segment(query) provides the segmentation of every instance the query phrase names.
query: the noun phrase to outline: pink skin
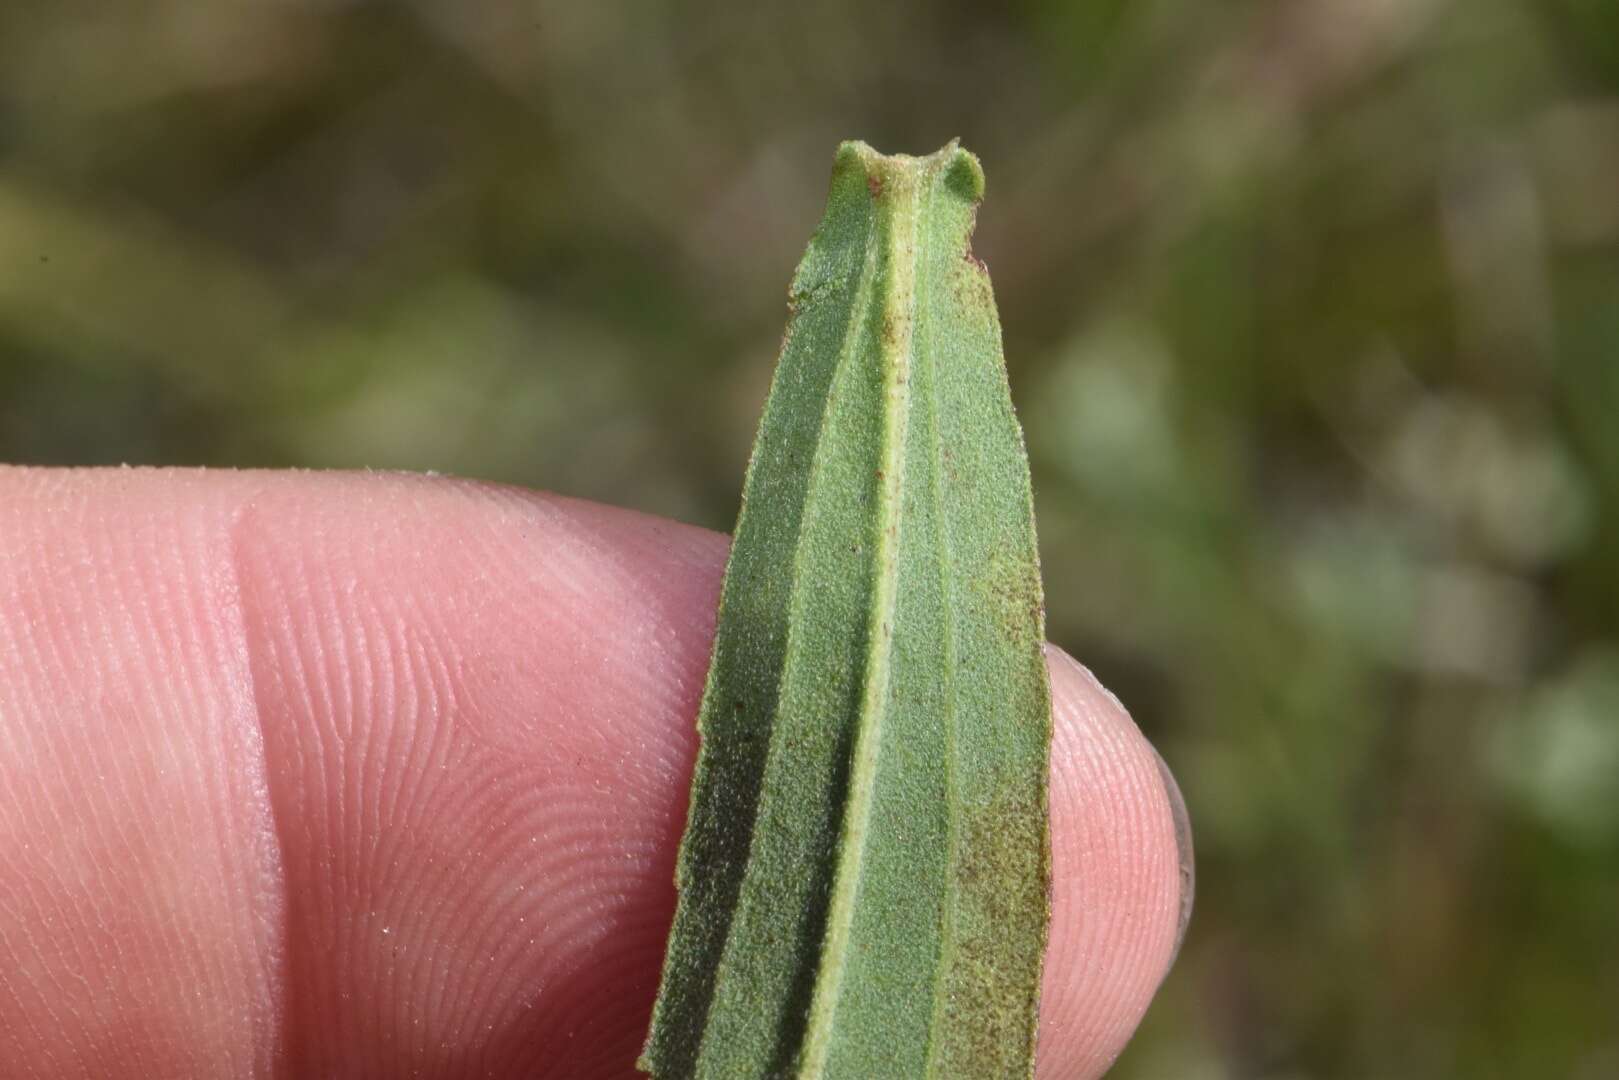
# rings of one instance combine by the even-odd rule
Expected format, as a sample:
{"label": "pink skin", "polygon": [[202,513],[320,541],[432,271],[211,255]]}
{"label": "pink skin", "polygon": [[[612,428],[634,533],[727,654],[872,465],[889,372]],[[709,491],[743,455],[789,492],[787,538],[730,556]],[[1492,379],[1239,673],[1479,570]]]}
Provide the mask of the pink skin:
{"label": "pink skin", "polygon": [[[726,548],[725,536],[604,506],[491,486],[408,476],[0,469],[0,1076],[398,1076],[627,1077],[648,1017],[674,898],[672,871],[695,746],[693,728]],[[1054,913],[1040,1036],[1040,1077],[1096,1077],[1121,1050],[1167,970],[1177,928],[1179,871],[1171,809],[1151,750],[1120,706],[1074,660],[1050,649],[1057,729],[1053,757]]]}

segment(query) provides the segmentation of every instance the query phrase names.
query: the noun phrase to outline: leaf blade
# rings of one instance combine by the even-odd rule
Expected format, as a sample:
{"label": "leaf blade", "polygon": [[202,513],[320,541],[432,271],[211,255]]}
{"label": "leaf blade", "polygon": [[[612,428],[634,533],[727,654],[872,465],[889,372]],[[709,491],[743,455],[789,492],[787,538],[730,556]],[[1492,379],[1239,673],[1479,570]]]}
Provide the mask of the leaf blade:
{"label": "leaf blade", "polygon": [[845,144],[837,155],[827,212],[793,281],[794,312],[749,470],[699,722],[702,742],[677,875],[680,899],[651,1032],[640,1065],[657,1076],[1028,1076],[1047,912],[1046,778],[1050,715],[1042,648],[1043,622],[1026,459],[1009,399],[989,281],[967,247],[983,182],[976,160],[953,144],[929,158],[883,157],[861,144]]}

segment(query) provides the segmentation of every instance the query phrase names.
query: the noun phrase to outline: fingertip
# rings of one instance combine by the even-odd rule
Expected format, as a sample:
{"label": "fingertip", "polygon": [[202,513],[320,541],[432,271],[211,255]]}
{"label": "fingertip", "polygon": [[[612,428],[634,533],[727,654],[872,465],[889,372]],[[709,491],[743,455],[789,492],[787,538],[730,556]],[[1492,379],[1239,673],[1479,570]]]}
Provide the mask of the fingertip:
{"label": "fingertip", "polygon": [[1174,806],[1158,757],[1120,702],[1075,660],[1056,646],[1047,646],[1054,719],[1051,777],[1053,912],[1044,979],[1037,1074],[1043,1077],[1093,1077],[1104,1072],[1128,1042],[1173,959],[1182,908],[1181,861]]}
{"label": "fingertip", "polygon": [[233,550],[272,801],[282,834],[287,896],[289,1007],[284,1046],[295,1070],[314,1074],[405,1073],[425,1060],[474,1061],[496,1075],[612,1075],[611,1063],[631,1061],[646,1025],[673,898],[673,867],[695,739],[689,723],[702,684],[726,539],[719,535],[621,510],[489,484],[338,474],[260,490],[235,518]]}

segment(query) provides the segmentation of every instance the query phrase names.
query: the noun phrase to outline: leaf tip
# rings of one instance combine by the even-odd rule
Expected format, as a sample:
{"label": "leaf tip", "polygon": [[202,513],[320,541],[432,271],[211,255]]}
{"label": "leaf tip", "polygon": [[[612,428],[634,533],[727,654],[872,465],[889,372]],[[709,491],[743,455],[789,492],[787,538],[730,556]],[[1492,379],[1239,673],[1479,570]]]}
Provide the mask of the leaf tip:
{"label": "leaf tip", "polygon": [[856,176],[863,180],[870,197],[875,200],[915,182],[942,183],[945,189],[973,207],[982,201],[985,188],[984,172],[977,156],[961,147],[959,139],[953,139],[935,153],[923,157],[881,154],[864,141],[852,140],[841,143],[834,165],[834,177],[851,179]]}
{"label": "leaf tip", "polygon": [[901,155],[883,155],[862,140],[848,140],[840,145],[834,164],[834,183],[841,179],[847,181],[858,177],[863,183],[870,198],[874,201],[881,200],[885,192],[892,193],[896,171],[911,160]]}
{"label": "leaf tip", "polygon": [[945,186],[955,194],[973,205],[980,203],[984,197],[985,181],[983,169],[977,156],[961,147],[958,139],[954,139],[935,155],[941,160],[940,168]]}
{"label": "leaf tip", "polygon": [[861,140],[846,140],[840,144],[834,160],[833,174],[835,179],[855,174],[863,177],[872,175],[883,156],[868,144]]}

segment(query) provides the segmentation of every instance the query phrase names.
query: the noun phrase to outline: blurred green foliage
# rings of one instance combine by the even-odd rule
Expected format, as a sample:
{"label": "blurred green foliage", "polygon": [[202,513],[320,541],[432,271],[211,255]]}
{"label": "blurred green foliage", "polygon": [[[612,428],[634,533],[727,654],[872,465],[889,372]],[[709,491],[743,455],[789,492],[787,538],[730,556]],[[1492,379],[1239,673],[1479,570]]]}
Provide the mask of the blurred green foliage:
{"label": "blurred green foliage", "polygon": [[922,153],[959,134],[989,172],[976,248],[992,268],[1033,461],[1053,638],[1087,661],[1127,702],[1182,778],[1200,844],[1198,913],[1178,968],[1116,1074],[1125,1077],[1606,1077],[1619,1075],[1619,153],[1619,7],[1603,0],[1331,0],[958,3],[348,3],[337,0],[147,0],[139,5],[7,0],[0,14],[0,458],[24,462],[359,466],[450,471],[531,484],[728,529],[785,314],[786,280],[818,216],[834,147],[845,136]]}

